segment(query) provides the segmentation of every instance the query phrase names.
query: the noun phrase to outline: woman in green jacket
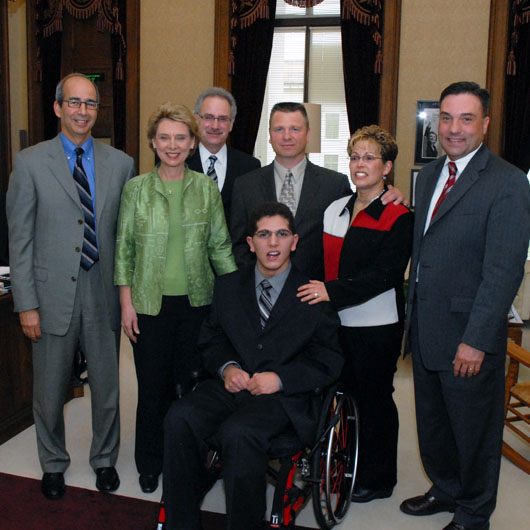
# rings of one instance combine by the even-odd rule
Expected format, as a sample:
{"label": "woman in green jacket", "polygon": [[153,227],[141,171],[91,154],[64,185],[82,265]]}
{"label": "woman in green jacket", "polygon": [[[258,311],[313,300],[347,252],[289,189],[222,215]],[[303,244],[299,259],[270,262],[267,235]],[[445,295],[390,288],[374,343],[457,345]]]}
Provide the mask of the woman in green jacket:
{"label": "woman in green jacket", "polygon": [[199,141],[198,127],[192,113],[184,106],[167,103],[158,107],[149,120],[147,133],[151,147],[160,159],[160,164],[150,172],[131,179],[124,188],[120,207],[115,266],[115,284],[119,285],[123,330],[132,343],[138,382],[135,458],[142,492],[153,492],[157,487],[163,456],[163,420],[171,402],[175,398],[177,384],[187,390],[190,385],[190,373],[201,364],[195,347],[199,329],[213,295],[214,271],[220,275],[236,270],[221,199],[216,183],[206,175],[192,171],[185,164],[187,157],[196,148]]}

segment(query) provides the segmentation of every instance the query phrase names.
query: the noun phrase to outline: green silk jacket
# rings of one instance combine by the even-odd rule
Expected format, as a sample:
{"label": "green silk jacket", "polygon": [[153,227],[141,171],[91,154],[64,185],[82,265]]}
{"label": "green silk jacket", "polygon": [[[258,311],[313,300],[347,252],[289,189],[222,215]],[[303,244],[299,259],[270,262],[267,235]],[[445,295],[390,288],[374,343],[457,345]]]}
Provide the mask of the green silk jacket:
{"label": "green silk jacket", "polygon": [[[155,167],[150,173],[137,176],[129,181],[123,189],[118,220],[114,284],[131,286],[133,306],[138,313],[157,316],[161,307],[169,225],[169,204],[164,186]],[[195,307],[210,304],[213,295],[214,275],[210,262],[219,276],[236,270],[221,198],[216,183],[203,174],[185,168],[182,196],[182,226],[184,233],[184,257],[188,286],[188,294],[190,305]]]}

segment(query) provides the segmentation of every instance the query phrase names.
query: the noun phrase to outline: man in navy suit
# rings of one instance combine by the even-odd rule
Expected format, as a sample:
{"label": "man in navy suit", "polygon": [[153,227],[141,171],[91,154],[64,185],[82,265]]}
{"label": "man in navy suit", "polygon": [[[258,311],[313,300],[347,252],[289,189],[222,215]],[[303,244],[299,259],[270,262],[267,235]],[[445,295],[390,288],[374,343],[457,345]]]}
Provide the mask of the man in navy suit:
{"label": "man in navy suit", "polygon": [[427,165],[418,176],[416,191],[417,197],[408,303],[408,343],[412,351],[419,444],[424,470],[433,484],[426,494],[404,500],[400,509],[407,514],[423,516],[445,511],[454,513],[454,518],[443,530],[487,530],[496,501],[502,444],[504,401],[504,372],[507,336],[507,313],[522,280],[530,233],[530,188],[524,173],[488,151],[483,142],[489,123],[488,111],[489,93],[474,82],[458,82],[447,87],[440,96],[439,141],[447,155]]}
{"label": "man in navy suit", "polygon": [[227,224],[229,224],[232,192],[235,180],[242,175],[260,167],[260,161],[252,156],[227,145],[228,136],[232,129],[237,112],[237,108],[235,100],[231,93],[222,88],[216,87],[210,87],[200,94],[195,104],[194,111],[199,127],[201,139],[199,146],[187,161],[190,169],[207,174],[217,182],[221,193]]}
{"label": "man in navy suit", "polygon": [[338,378],[343,362],[337,336],[339,324],[337,315],[324,304],[310,305],[299,303],[296,289],[308,279],[291,265],[290,256],[298,241],[291,212],[285,205],[273,202],[263,204],[250,216],[247,243],[257,259],[257,265],[217,278],[211,311],[202,328],[199,344],[207,370],[214,378],[204,382],[194,391],[172,405],[165,419],[165,448],[163,478],[168,530],[200,530],[200,503],[202,499],[207,447],[205,441],[215,433],[221,444],[228,524],[227,528],[233,530],[254,530],[261,527],[265,511],[265,477],[270,441],[284,431],[294,430],[303,443],[314,444],[321,399],[313,393],[315,388],[328,386]]}

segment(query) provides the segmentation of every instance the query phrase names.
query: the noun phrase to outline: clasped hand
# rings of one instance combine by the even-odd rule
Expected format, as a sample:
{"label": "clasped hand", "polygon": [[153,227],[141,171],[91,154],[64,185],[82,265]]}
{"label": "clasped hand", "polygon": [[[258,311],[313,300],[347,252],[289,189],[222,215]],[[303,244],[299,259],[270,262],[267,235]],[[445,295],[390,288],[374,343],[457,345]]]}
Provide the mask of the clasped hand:
{"label": "clasped hand", "polygon": [[267,372],[255,373],[252,377],[245,371],[239,368],[235,365],[231,364],[224,369],[223,373],[225,388],[228,392],[235,393],[245,389],[253,395],[272,394],[280,391],[280,383],[279,376],[273,372]]}

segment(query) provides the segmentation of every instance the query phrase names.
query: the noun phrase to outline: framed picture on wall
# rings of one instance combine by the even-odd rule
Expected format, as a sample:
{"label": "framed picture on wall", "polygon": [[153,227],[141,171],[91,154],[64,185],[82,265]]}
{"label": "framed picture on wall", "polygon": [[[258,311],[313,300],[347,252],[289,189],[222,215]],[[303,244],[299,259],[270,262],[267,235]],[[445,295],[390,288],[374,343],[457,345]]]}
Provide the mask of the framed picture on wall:
{"label": "framed picture on wall", "polygon": [[424,165],[445,154],[438,141],[439,101],[426,101],[422,100],[417,102],[416,127],[415,157],[413,162],[417,165]]}
{"label": "framed picture on wall", "polygon": [[417,177],[419,173],[420,169],[412,169],[411,171],[410,192],[410,208],[413,209],[415,208],[415,190]]}

